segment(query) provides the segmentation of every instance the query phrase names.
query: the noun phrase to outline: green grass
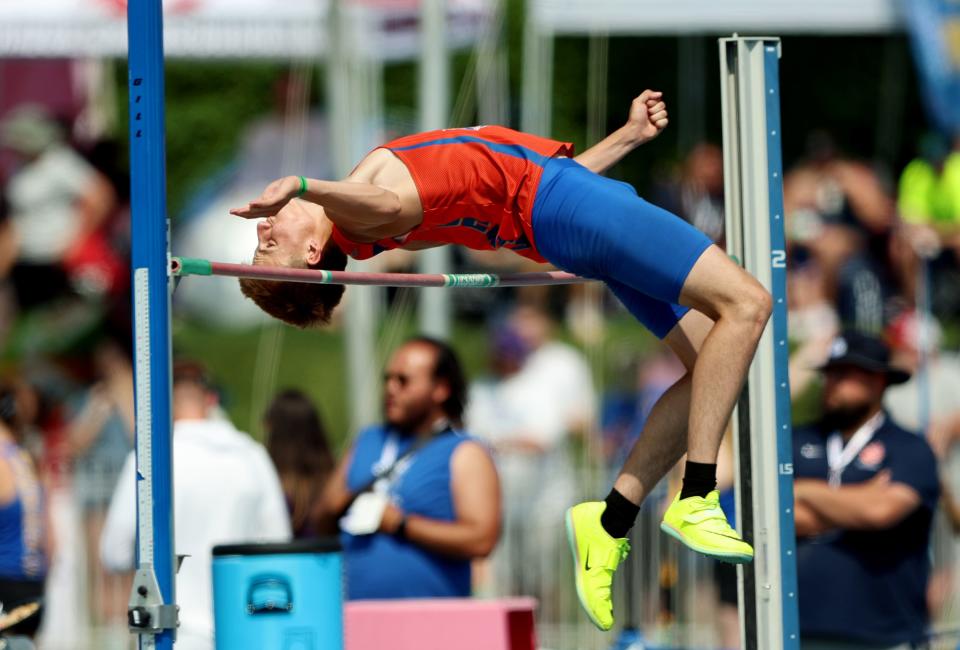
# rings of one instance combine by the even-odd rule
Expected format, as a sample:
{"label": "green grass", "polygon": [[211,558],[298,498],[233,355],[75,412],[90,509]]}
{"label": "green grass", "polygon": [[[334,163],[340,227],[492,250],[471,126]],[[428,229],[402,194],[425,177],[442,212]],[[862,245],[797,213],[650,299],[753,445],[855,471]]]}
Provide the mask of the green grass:
{"label": "green grass", "polygon": [[[275,323],[248,330],[224,330],[178,319],[175,323],[173,336],[175,355],[200,360],[209,368],[223,395],[223,405],[235,424],[258,438],[262,437],[260,417],[271,396],[283,388],[294,387],[303,390],[318,404],[333,444],[337,446],[353,434],[349,429],[348,379],[346,373],[346,349],[342,330],[300,330]],[[451,340],[470,378],[484,372],[487,346],[487,330],[478,324],[456,323]],[[415,333],[413,320],[393,319],[382,325],[378,340],[399,342]],[[377,354],[380,368],[388,349]]]}
{"label": "green grass", "polygon": [[[333,443],[338,446],[353,434],[349,429],[349,401],[345,342],[342,329],[300,330],[278,324],[270,324],[247,330],[225,330],[179,319],[174,322],[173,336],[175,355],[199,360],[206,364],[222,391],[224,407],[235,424],[258,438],[262,437],[260,418],[272,395],[283,388],[294,387],[303,390],[318,404]],[[608,318],[604,340],[584,350],[594,372],[598,387],[611,387],[625,381],[634,381],[633,374],[624,377],[616,362],[628,356],[635,357],[650,349],[656,340],[628,317]],[[460,357],[469,380],[480,376],[487,370],[488,330],[484,324],[472,322],[455,322],[451,342]],[[404,339],[415,334],[415,319],[408,314],[386,318],[378,333],[377,363],[381,369],[388,354]],[[570,340],[569,333],[560,331],[560,339]]]}

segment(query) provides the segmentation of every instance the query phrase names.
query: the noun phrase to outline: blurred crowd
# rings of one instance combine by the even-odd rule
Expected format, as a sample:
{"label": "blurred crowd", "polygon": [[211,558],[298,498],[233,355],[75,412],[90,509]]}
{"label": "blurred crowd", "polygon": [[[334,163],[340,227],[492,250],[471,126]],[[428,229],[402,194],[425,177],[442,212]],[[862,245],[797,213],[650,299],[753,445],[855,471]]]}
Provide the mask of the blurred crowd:
{"label": "blurred crowd", "polygon": [[[7,613],[42,596],[50,623],[69,629],[125,619],[127,586],[104,570],[97,551],[108,504],[125,459],[132,448],[134,420],[129,294],[129,189],[118,144],[110,140],[75,139],[75,123],[38,104],[18,105],[5,113],[0,128],[0,342],[3,391],[9,403],[3,414],[5,446],[0,473],[10,484],[2,505],[5,515],[3,605]],[[52,635],[53,647],[68,647],[67,632]],[[19,625],[35,631],[41,617],[35,614]],[[30,533],[17,536],[17,513]]]}
{"label": "blurred crowd", "polygon": [[[555,560],[566,551],[557,525],[565,508],[618,470],[656,400],[685,370],[665,347],[610,346],[596,359],[604,319],[622,315],[613,299],[581,286],[566,293],[533,289],[457,302],[466,317],[480,319],[488,335],[488,367],[481,375],[466,377],[454,351],[443,342],[415,337],[391,351],[384,380],[381,423],[362,431],[328,432],[315,405],[299,389],[280,390],[260,418],[262,445],[234,427],[222,406],[216,379],[200,360],[179,360],[174,369],[176,552],[190,554],[180,574],[181,647],[211,648],[210,552],[221,543],[343,535],[352,598],[531,594],[540,598],[541,616],[556,621],[569,614],[559,593],[571,589]],[[77,139],[73,124],[38,105],[20,105],[0,120],[3,171],[0,202],[0,598],[7,612],[42,599],[44,608],[16,623],[15,632],[35,634],[44,648],[126,647],[126,606],[134,560],[133,463],[134,404],[129,289],[129,191],[117,143]],[[905,372],[900,381],[875,384],[865,374],[862,398],[911,435],[924,436],[935,455],[902,475],[942,478],[913,485],[873,450],[875,469],[860,478],[876,494],[901,483],[921,496],[894,521],[850,528],[862,535],[909,525],[930,528],[940,490],[945,522],[960,532],[960,498],[955,496],[953,450],[960,437],[960,195],[960,141],[929,135],[919,143],[916,157],[896,175],[838,149],[827,132],[810,133],[806,155],[786,170],[784,182],[792,391],[797,419],[820,427],[834,400],[845,400],[841,379],[824,369],[839,358],[836,341],[864,335],[888,351],[883,361]],[[654,185],[648,198],[724,242],[723,162],[720,147],[701,142]],[[703,580],[716,585],[718,647],[737,648],[735,576],[720,568]],[[669,626],[678,609],[677,556],[655,556],[652,583],[662,596],[655,620]],[[810,538],[843,528],[825,509],[818,485],[798,482],[798,508],[811,516],[797,530]],[[952,550],[932,577],[923,616],[936,616],[954,589]],[[732,518],[732,442],[722,452],[721,487]],[[667,489],[645,506],[640,520],[656,523]],[[458,263],[502,267],[501,257],[471,254]],[[820,456],[812,437],[796,449],[810,464]],[[807,481],[831,481],[814,462],[805,468]],[[351,441],[339,455],[331,439]]]}

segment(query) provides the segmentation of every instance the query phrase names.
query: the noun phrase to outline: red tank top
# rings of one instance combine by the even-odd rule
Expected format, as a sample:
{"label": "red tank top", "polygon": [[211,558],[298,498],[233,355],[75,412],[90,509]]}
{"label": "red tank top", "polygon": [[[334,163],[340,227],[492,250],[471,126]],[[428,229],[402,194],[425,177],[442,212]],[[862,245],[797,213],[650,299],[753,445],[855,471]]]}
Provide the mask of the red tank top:
{"label": "red tank top", "polygon": [[354,259],[367,259],[385,250],[399,248],[412,240],[455,244],[478,250],[489,250],[505,247],[537,262],[545,262],[535,247],[531,222],[534,200],[544,164],[550,157],[573,156],[573,145],[523,133],[499,126],[482,126],[426,132],[403,137],[381,145],[396,155],[407,166],[417,187],[423,210],[423,223],[404,235],[371,243],[352,242],[335,226],[333,232],[334,241]]}

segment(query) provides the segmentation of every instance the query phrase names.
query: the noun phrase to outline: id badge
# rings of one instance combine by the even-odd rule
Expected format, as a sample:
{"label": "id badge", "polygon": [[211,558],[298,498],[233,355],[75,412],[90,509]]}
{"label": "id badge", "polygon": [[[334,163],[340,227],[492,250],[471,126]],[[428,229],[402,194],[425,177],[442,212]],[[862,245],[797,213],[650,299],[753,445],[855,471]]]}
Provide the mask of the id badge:
{"label": "id badge", "polygon": [[389,499],[386,494],[374,491],[364,493],[358,496],[339,523],[341,530],[355,536],[374,534],[378,530]]}

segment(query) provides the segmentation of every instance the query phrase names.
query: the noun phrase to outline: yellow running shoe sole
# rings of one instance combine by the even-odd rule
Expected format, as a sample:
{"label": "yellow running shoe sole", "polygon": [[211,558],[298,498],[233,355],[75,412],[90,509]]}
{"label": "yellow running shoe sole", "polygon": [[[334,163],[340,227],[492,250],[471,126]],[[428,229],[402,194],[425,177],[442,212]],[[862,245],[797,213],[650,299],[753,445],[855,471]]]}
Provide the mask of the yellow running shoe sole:
{"label": "yellow running shoe sole", "polygon": [[682,535],[682,534],[665,521],[660,523],[660,528],[663,532],[677,540],[685,546],[699,553],[716,559],[723,562],[733,564],[744,564],[752,562],[754,556],[741,553],[719,551],[711,549],[686,539]]}

